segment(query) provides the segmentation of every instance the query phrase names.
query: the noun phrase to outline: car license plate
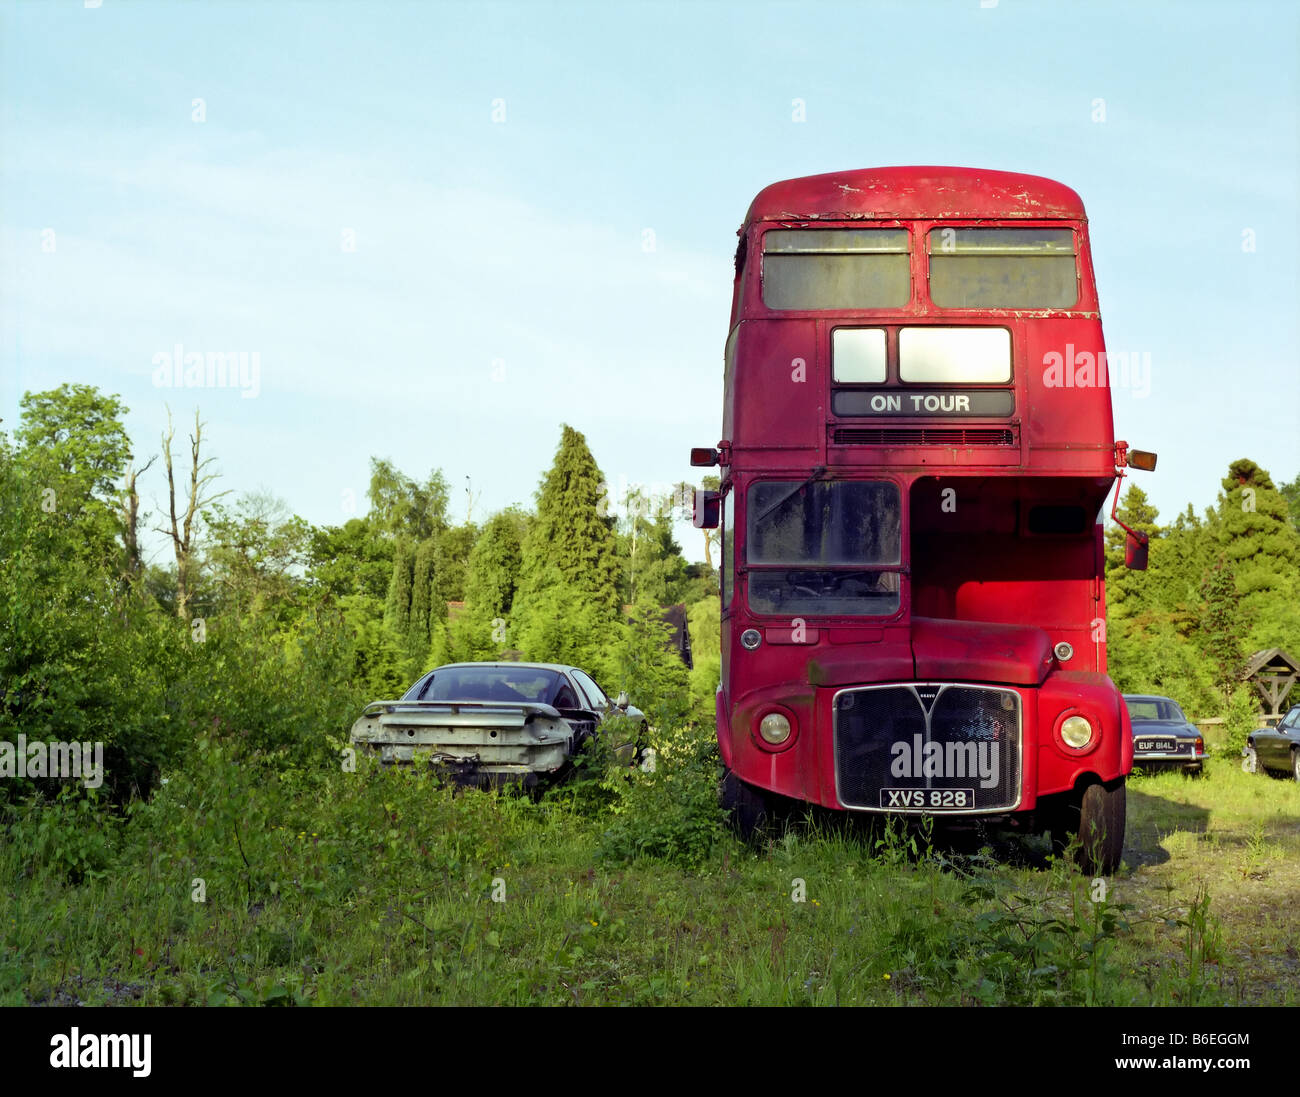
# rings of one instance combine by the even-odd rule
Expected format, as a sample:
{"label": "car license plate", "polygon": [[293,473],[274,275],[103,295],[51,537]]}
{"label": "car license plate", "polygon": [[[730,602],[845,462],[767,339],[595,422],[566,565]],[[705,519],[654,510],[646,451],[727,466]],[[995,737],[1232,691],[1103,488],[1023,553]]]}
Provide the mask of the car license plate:
{"label": "car license plate", "polygon": [[956,811],[975,809],[975,795],[973,789],[944,789],[886,788],[880,790],[880,808],[899,810]]}
{"label": "car license plate", "polygon": [[1136,749],[1143,752],[1174,753],[1176,749],[1176,742],[1171,739],[1137,739],[1136,744]]}

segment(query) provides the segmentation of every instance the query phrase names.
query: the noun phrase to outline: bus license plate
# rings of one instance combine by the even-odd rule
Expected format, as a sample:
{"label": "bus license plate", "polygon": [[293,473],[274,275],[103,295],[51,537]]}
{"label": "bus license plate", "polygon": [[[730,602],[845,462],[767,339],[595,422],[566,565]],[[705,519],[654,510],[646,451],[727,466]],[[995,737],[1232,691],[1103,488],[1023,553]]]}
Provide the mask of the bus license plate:
{"label": "bus license plate", "polygon": [[880,807],[888,809],[908,809],[934,811],[951,810],[956,811],[973,809],[975,805],[974,789],[913,789],[886,788],[880,790]]}
{"label": "bus license plate", "polygon": [[1136,749],[1145,752],[1174,753],[1176,748],[1176,741],[1169,739],[1139,739],[1136,743]]}

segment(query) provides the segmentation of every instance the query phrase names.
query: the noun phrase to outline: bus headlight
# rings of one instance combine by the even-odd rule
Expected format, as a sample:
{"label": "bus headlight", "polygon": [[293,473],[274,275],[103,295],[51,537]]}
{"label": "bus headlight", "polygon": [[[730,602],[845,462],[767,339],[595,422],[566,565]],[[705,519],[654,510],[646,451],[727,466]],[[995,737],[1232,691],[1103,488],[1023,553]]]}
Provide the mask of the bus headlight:
{"label": "bus headlight", "polygon": [[1091,743],[1093,736],[1093,728],[1089,720],[1082,716],[1077,715],[1067,718],[1062,724],[1060,730],[1061,738],[1066,745],[1074,749],[1084,749]]}
{"label": "bus headlight", "polygon": [[759,725],[759,734],[764,741],[773,746],[780,746],[789,739],[792,729],[790,721],[784,714],[777,712],[771,712],[763,717]]}
{"label": "bus headlight", "polygon": [[740,637],[740,644],[747,650],[752,651],[758,648],[761,643],[761,634],[755,629],[750,628],[743,631]]}

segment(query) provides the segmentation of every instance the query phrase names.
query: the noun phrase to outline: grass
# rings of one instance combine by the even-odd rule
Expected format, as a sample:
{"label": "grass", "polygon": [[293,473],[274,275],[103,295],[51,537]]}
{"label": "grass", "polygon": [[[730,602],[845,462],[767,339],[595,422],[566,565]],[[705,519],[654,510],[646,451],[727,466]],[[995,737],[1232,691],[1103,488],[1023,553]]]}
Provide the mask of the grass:
{"label": "grass", "polygon": [[362,767],[355,773],[309,773],[268,763],[236,765],[215,743],[205,745],[196,764],[119,822],[62,801],[12,819],[0,861],[0,1003],[293,1004],[1112,1004],[1295,1003],[1297,932],[1289,905],[1300,884],[1300,787],[1213,762],[1200,780],[1172,774],[1132,779],[1126,865],[1103,888],[1038,851],[959,851],[927,841],[925,830],[829,825],[823,817],[807,821],[755,852],[718,825],[707,747],[686,740],[661,753],[657,774],[595,779],[541,799],[442,789],[426,774]]}

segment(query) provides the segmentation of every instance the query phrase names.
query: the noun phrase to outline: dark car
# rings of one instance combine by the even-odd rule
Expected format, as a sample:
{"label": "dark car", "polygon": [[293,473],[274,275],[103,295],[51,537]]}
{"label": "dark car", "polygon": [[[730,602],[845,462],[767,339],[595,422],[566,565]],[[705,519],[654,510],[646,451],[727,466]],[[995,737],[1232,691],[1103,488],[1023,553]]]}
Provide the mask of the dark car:
{"label": "dark car", "polygon": [[579,668],[559,664],[480,662],[443,665],[423,675],[399,700],[371,702],[351,729],[350,742],[390,764],[425,760],[445,768],[459,783],[484,785],[518,781],[529,788],[567,773],[586,739],[606,732],[614,754],[628,764],[652,765],[644,713],[629,705],[625,693],[612,703],[592,677]]}
{"label": "dark car", "polygon": [[1247,737],[1247,744],[1243,751],[1243,770],[1252,773],[1268,770],[1285,773],[1300,781],[1300,704],[1290,708],[1275,728],[1261,728],[1254,731]]}
{"label": "dark car", "polygon": [[1187,719],[1178,704],[1170,698],[1151,695],[1123,695],[1131,721],[1134,744],[1134,768],[1149,771],[1165,769],[1178,769],[1190,774],[1202,773],[1205,752],[1203,736]]}

